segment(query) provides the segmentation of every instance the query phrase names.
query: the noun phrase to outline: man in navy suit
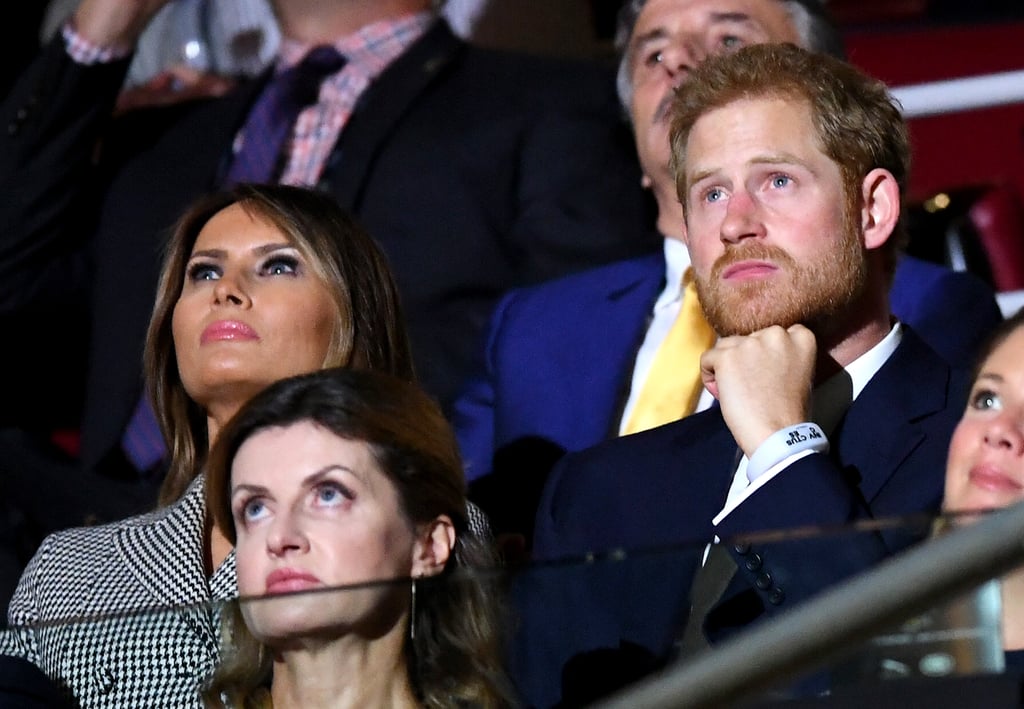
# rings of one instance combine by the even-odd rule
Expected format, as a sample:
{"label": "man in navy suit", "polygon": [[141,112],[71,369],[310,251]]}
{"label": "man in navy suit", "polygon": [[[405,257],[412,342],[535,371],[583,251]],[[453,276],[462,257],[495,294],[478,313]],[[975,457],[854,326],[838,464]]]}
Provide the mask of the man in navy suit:
{"label": "man in navy suit", "polygon": [[[902,234],[900,213],[910,159],[906,127],[884,86],[838,60],[813,54],[789,44],[760,44],[702,63],[670,109],[673,158],[698,297],[719,339],[701,358],[701,377],[719,405],[675,422],[565,456],[551,473],[538,510],[534,552],[537,559],[564,559],[616,548],[637,554],[638,564],[594,565],[523,575],[517,596],[524,621],[514,660],[515,674],[528,701],[546,707],[561,694],[570,703],[594,692],[573,682],[588,657],[599,663],[602,681],[612,685],[609,667],[627,673],[654,668],[674,651],[685,656],[765,616],[778,613],[912,543],[913,534],[888,532],[777,541],[749,537],[759,531],[820,528],[939,509],[947,444],[961,407],[967,381],[890,312],[888,296]],[[722,585],[698,614],[695,579],[711,577],[712,558]],[[641,550],[681,545],[670,563],[653,563]]]}
{"label": "man in navy suit", "polygon": [[[496,306],[474,375],[455,404],[454,421],[474,495],[500,529],[528,532],[542,481],[551,464],[565,451],[579,450],[621,433],[645,380],[653,353],[682,305],[680,279],[690,260],[682,241],[682,214],[670,169],[666,109],[676,89],[703,58],[747,44],[769,41],[786,41],[841,57],[843,52],[841,37],[818,0],[629,0],[622,11],[616,40],[622,52],[618,76],[619,95],[631,118],[645,186],[651,190],[657,205],[657,228],[664,244],[663,252],[615,264],[507,294]],[[949,361],[958,364],[970,361],[977,344],[1002,317],[991,289],[976,277],[903,255],[898,264],[890,295],[892,311]],[[698,411],[711,403],[707,394],[698,403]]]}

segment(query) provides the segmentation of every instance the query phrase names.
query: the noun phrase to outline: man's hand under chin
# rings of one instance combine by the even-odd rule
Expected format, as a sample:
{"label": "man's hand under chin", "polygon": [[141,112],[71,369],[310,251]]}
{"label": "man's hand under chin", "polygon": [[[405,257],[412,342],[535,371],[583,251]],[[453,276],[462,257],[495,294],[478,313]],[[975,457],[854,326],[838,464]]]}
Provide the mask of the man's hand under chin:
{"label": "man's hand under chin", "polygon": [[772,326],[747,335],[722,338],[701,357],[701,372],[703,383],[718,400],[726,423],[738,445],[748,457],[773,433],[786,427],[809,420],[811,395],[816,360],[817,344],[813,332],[798,324],[785,329],[780,326]]}

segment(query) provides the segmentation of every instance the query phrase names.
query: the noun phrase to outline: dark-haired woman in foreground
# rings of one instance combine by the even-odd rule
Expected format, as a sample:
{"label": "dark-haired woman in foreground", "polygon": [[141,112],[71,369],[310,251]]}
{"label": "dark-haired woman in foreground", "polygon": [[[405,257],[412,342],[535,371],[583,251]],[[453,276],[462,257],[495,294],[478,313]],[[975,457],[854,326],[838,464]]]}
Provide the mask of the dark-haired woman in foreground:
{"label": "dark-haired woman in foreground", "polygon": [[[462,469],[454,437],[439,408],[414,385],[377,373],[334,369],[280,381],[252,399],[224,429],[212,451],[207,481],[207,504],[221,533],[235,545],[242,620],[235,614],[230,635],[235,641],[207,694],[210,707],[497,707],[511,704],[499,657],[500,640],[495,561],[487,546],[469,532]],[[364,584],[332,592],[324,589]]]}

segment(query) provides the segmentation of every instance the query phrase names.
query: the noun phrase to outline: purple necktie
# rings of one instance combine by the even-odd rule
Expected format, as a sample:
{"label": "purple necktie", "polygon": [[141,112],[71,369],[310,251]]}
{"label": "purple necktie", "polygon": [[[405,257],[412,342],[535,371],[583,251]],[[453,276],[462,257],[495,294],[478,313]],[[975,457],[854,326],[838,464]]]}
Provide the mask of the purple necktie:
{"label": "purple necktie", "polygon": [[272,182],[278,179],[285,145],[300,112],[317,100],[321,83],[328,76],[340,70],[346,60],[333,47],[322,45],[313,48],[298,64],[274,76],[268,83],[250,111],[241,133],[242,146],[234,156],[226,179],[227,187],[242,182]]}
{"label": "purple necktie", "polygon": [[151,472],[163,458],[166,452],[166,447],[155,416],[147,398],[143,396],[139,399],[121,439],[121,446],[125,456],[138,472],[145,473]]}

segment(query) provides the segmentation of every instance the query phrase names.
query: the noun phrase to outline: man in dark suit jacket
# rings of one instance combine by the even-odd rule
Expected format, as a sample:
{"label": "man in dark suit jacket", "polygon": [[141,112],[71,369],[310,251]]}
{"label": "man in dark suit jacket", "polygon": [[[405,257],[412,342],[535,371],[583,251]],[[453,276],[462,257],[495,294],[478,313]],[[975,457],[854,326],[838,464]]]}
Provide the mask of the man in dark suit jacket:
{"label": "man in dark suit jacket", "polygon": [[[353,212],[383,246],[397,275],[421,380],[442,403],[449,403],[496,299],[505,290],[646,250],[636,234],[646,207],[608,78],[602,69],[476,49],[457,39],[444,22],[427,17],[421,33],[362,92],[315,182]],[[0,105],[0,180],[5,196],[0,205],[0,315],[10,331],[22,335],[6,347],[18,364],[7,368],[2,423],[45,431],[81,420],[81,468],[130,479],[117,489],[138,487],[120,459],[119,440],[141,392],[141,348],[153,298],[163,233],[192,199],[222,182],[236,137],[266,80],[217,99],[130,114],[111,124],[110,115],[130,57],[88,64],[73,60],[58,35]],[[429,11],[429,0],[298,3],[281,0],[276,7],[286,36],[307,46],[395,21]],[[87,0],[79,6],[70,29],[114,53],[132,46],[148,14],[162,4]],[[86,514],[116,518],[152,501],[148,487],[127,504],[83,473],[56,477],[78,487],[67,496],[89,504],[42,526],[54,528],[82,522]],[[0,456],[4,464],[22,471],[33,462]],[[47,449],[33,458],[61,456]],[[51,513],[64,506],[48,501]]]}
{"label": "man in dark suit jacket", "polygon": [[[675,89],[697,62],[715,52],[715,42],[724,35],[736,35],[738,43],[792,40],[803,46],[843,56],[839,32],[817,0],[631,0],[621,14],[617,37],[622,56],[619,72],[619,97],[630,114],[645,182],[658,203],[657,238],[665,242],[663,253],[621,262],[507,294],[495,308],[475,371],[454,405],[454,422],[475,498],[492,514],[499,528],[528,532],[544,475],[562,452],[579,450],[620,434],[624,409],[646,378],[637,351],[657,344],[649,330],[657,330],[657,319],[671,307],[671,290],[665,280],[678,276],[690,261],[680,243],[683,218],[670,169],[665,106]],[[893,313],[954,365],[972,362],[976,348],[1002,316],[991,288],[974,276],[904,255],[899,261],[889,296]]]}
{"label": "man in dark suit jacket", "polygon": [[[547,707],[560,697],[572,704],[657,667],[675,652],[684,657],[763,617],[786,609],[901,549],[916,538],[905,530],[805,538],[751,537],[756,532],[834,528],[848,523],[939,509],[946,449],[966,390],[965,378],[890,314],[887,295],[896,260],[909,151],[906,127],[884,87],[844,63],[785,45],[759,44],[700,65],[671,108],[673,145],[689,249],[702,308],[721,338],[701,359],[702,378],[719,405],[676,422],[563,457],[545,487],[535,530],[535,557],[542,560],[595,558],[590,553],[623,548],[623,563],[544,568],[522,576],[516,592],[523,623],[514,658],[515,675],[528,701]],[[720,582],[703,611],[692,611],[709,576]],[[593,674],[601,666],[602,687],[577,680]],[[724,576],[712,571],[724,559]]]}

